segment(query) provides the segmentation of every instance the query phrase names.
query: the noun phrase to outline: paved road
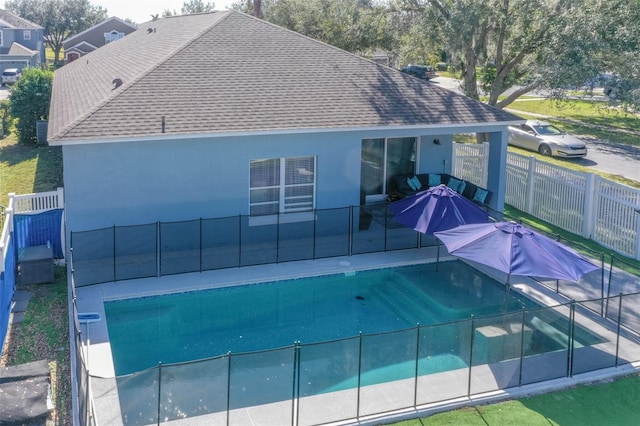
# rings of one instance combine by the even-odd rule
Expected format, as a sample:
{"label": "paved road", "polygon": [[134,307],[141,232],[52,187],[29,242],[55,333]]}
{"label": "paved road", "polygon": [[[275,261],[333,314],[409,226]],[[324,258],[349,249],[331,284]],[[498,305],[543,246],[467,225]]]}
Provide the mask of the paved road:
{"label": "paved road", "polygon": [[0,100],[7,99],[9,96],[9,91],[7,87],[1,86],[0,87]]}
{"label": "paved road", "polygon": [[[568,159],[565,161],[577,163],[584,167],[593,169],[635,180],[640,182],[640,147],[630,146],[617,143],[614,141],[605,141],[593,138],[581,137],[587,144],[589,152],[586,158],[578,159]],[[438,77],[430,81],[450,90],[462,93],[459,82],[455,79],[444,77]],[[515,107],[518,104],[511,104]]]}
{"label": "paved road", "polygon": [[596,139],[583,137],[588,147],[588,154],[586,158],[572,160],[585,167],[590,168],[625,177],[640,182],[640,148]]}

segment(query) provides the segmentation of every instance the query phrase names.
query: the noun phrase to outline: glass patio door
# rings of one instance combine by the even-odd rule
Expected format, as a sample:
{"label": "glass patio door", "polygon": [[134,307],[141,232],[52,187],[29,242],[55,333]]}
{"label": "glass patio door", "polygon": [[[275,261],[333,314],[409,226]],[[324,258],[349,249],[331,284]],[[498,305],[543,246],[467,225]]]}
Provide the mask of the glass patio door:
{"label": "glass patio door", "polygon": [[416,137],[406,138],[388,138],[366,139],[362,140],[361,161],[361,203],[382,200],[386,198],[391,177],[398,175],[414,174],[416,169]]}

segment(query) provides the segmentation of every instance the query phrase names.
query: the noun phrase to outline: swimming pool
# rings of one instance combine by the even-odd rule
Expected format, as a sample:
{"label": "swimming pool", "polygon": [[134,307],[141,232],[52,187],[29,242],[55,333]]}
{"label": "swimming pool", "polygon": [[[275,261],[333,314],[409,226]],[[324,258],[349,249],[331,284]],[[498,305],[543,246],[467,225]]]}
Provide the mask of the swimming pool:
{"label": "swimming pool", "polygon": [[[422,264],[279,281],[105,302],[104,306],[116,375],[117,392],[123,424],[140,425],[204,416],[200,424],[246,424],[249,410],[251,419],[264,418],[255,424],[293,424],[293,418],[302,419],[298,424],[316,424],[352,418],[354,406],[360,415],[370,414],[462,397],[472,392],[495,390],[494,377],[510,378],[500,388],[566,376],[570,324],[567,307],[543,307],[516,292],[505,293],[505,286],[458,260],[439,264]],[[596,344],[599,338],[576,324],[574,338],[577,346]],[[391,395],[395,401],[384,403]]]}
{"label": "swimming pool", "polygon": [[537,307],[536,303],[513,292],[506,294],[504,285],[459,261],[440,263],[437,272],[434,263],[256,284],[107,302],[105,309],[116,375],[124,375],[158,365],[194,360],[229,353],[241,353],[288,346],[295,342],[312,343],[356,336],[361,332],[366,335],[405,329],[419,324],[426,325],[445,323],[468,319],[471,315],[487,316]]}

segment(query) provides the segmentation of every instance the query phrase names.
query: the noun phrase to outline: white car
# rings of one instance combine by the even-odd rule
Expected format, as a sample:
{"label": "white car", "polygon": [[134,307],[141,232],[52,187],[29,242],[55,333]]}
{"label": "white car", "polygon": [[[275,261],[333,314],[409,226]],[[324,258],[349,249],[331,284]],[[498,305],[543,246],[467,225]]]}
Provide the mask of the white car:
{"label": "white car", "polygon": [[574,157],[585,157],[587,154],[587,148],[585,143],[581,140],[564,132],[546,121],[528,120],[518,127],[509,127],[509,144],[518,147],[534,151],[546,156],[554,156],[571,158]]}
{"label": "white car", "polygon": [[0,82],[2,86],[6,85],[7,84],[12,84],[16,82],[20,76],[20,71],[16,68],[8,68],[3,71],[1,76],[0,77],[1,81]]}

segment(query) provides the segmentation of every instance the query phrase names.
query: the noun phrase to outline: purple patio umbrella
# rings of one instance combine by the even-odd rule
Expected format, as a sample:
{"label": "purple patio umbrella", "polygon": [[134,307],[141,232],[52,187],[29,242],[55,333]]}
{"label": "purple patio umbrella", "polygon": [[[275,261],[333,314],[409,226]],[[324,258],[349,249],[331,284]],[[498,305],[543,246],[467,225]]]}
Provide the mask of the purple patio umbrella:
{"label": "purple patio umbrella", "polygon": [[495,222],[493,223],[464,225],[450,230],[435,233],[436,237],[442,241],[452,255],[486,265],[508,274],[507,285],[511,275],[530,276],[553,279],[560,279],[577,281],[585,274],[599,268],[567,246],[514,222]]}
{"label": "purple patio umbrella", "polygon": [[445,185],[439,185],[400,200],[390,203],[389,207],[395,215],[393,219],[406,226],[424,234],[431,235],[438,231],[448,230],[464,224],[486,223],[490,220],[487,212],[472,202]]}
{"label": "purple patio umbrella", "polygon": [[[393,219],[406,226],[426,235],[432,235],[438,231],[448,230],[464,224],[485,223],[489,222],[489,214],[484,210],[471,201],[465,198],[455,191],[445,185],[441,184],[395,202],[390,203],[389,207],[394,213]],[[440,245],[438,241],[437,250],[436,270],[438,270]]]}

